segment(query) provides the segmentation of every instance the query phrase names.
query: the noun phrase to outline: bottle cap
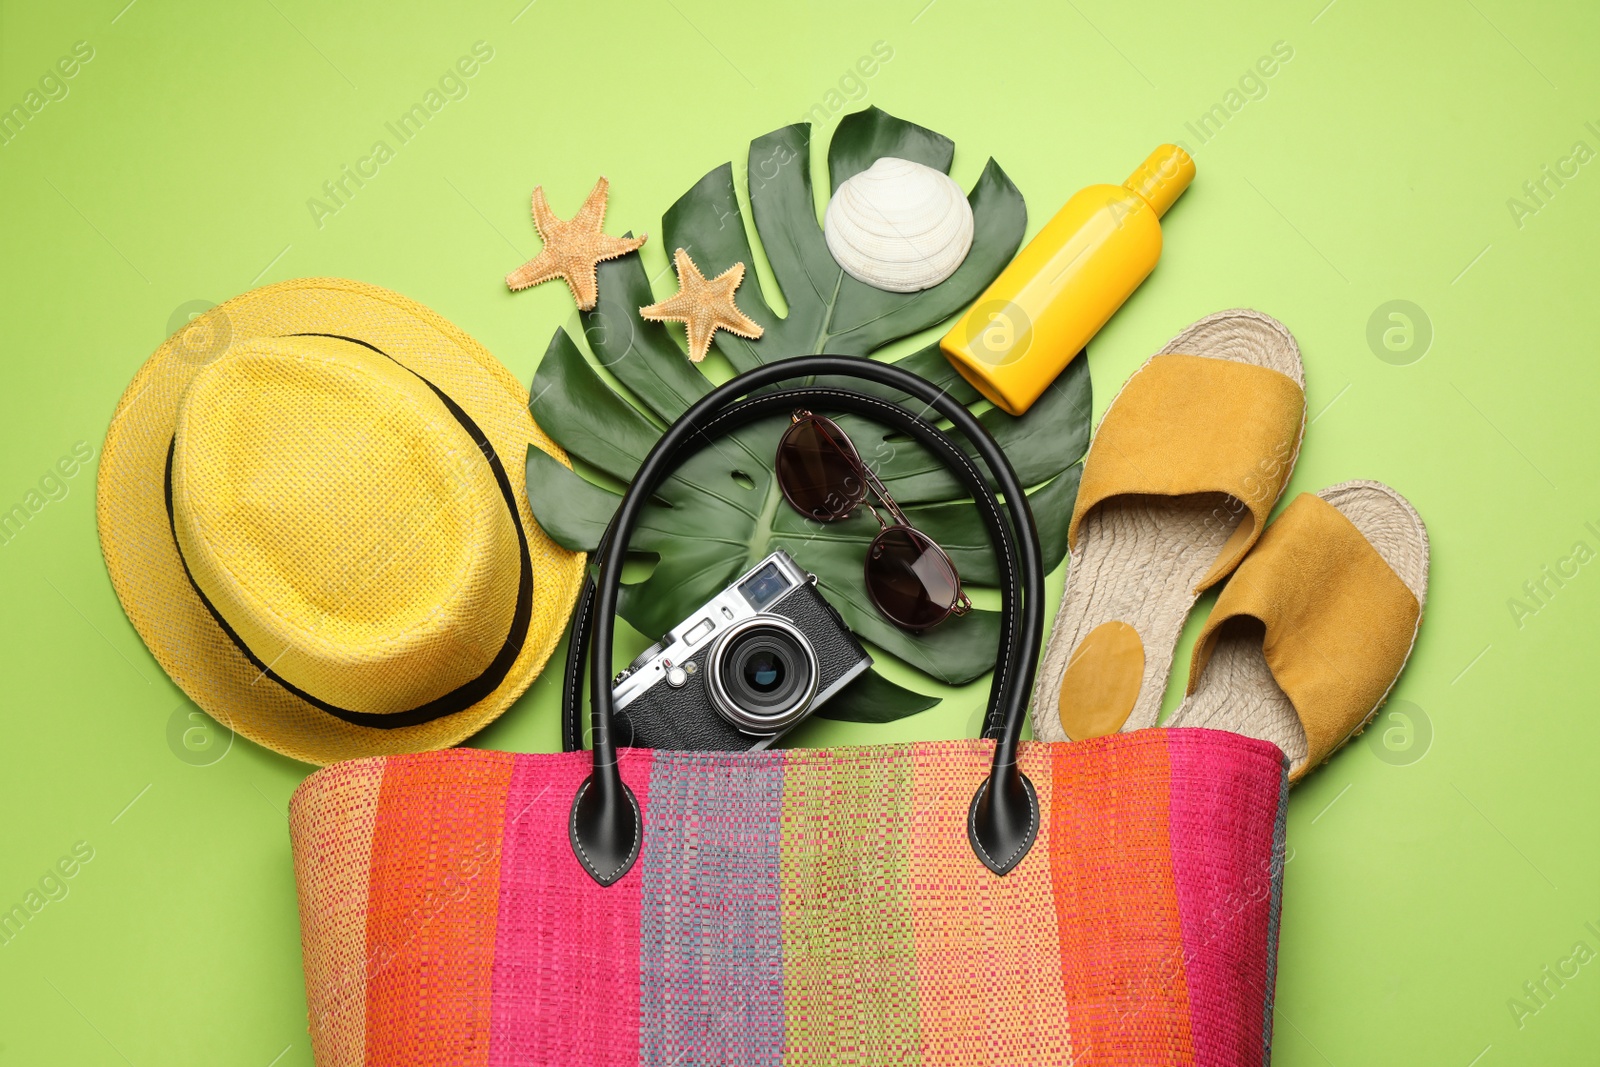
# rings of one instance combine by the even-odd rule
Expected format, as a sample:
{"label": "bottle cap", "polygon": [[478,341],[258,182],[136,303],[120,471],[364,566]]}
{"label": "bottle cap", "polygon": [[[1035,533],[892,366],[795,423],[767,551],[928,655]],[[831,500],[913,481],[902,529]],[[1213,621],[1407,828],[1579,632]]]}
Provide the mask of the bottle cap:
{"label": "bottle cap", "polygon": [[1196,170],[1193,160],[1183,149],[1171,144],[1163,144],[1150,154],[1123,185],[1139,195],[1153,207],[1158,217],[1163,216],[1194,178]]}

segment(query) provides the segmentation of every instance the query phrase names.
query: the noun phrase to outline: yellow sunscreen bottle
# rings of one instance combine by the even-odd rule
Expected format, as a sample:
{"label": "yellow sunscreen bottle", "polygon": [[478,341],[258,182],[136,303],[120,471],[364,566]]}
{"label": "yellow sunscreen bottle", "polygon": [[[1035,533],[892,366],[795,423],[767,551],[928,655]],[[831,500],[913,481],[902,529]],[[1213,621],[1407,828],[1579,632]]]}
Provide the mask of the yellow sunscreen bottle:
{"label": "yellow sunscreen bottle", "polygon": [[941,340],[941,350],[967,380],[997,407],[1013,415],[1023,414],[1156,266],[1163,245],[1159,220],[1193,179],[1196,167],[1186,151],[1168,143],[1157,148],[1123,185],[1092,185],[1076,193],[1017,256]]}

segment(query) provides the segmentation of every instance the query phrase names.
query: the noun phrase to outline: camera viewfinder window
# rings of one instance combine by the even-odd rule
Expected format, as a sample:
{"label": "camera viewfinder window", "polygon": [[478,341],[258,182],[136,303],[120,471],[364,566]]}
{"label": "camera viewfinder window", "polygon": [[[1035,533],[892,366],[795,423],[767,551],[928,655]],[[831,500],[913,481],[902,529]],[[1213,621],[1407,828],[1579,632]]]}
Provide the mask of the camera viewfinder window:
{"label": "camera viewfinder window", "polygon": [[790,582],[775,562],[769,562],[741,583],[739,587],[740,592],[756,611],[762,611],[789,588]]}

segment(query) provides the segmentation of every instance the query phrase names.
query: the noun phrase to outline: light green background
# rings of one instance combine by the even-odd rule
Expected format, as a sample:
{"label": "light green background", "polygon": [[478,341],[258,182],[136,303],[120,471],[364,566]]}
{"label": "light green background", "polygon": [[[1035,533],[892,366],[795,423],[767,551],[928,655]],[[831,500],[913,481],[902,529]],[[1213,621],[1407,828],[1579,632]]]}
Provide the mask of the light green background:
{"label": "light green background", "polygon": [[[1585,944],[1600,952],[1600,737],[1594,693],[1600,566],[1571,556],[1576,542],[1600,551],[1595,294],[1600,162],[1588,162],[1518,221],[1507,202],[1583,142],[1600,151],[1600,14],[1593,4],[1520,5],[1507,0],[1313,0],[1157,7],[1085,0],[1005,9],[971,0],[761,6],[699,0],[407,5],[251,0],[230,4],[107,1],[0,6],[0,106],[16,103],[82,40],[94,56],[0,153],[5,252],[0,261],[0,508],[23,502],[78,441],[98,452],[113,404],[181,306],[295,276],[337,274],[392,287],[435,308],[482,340],[525,382],[572,299],[558,284],[509,295],[500,277],[538,249],[525,205],[536,182],[569,215],[599,173],[614,183],[608,229],[659,232],[659,213],[703,173],[814,106],[878,106],[954,137],[963,184],[994,154],[1030,201],[1030,233],[1079,186],[1120,179],[1163,139],[1192,146],[1200,176],[1168,218],[1165,260],[1092,347],[1097,414],[1127,374],[1186,322],[1242,304],[1281,317],[1303,344],[1312,420],[1290,493],[1360,476],[1387,480],[1413,500],[1432,533],[1432,588],[1416,654],[1397,690],[1418,732],[1359,741],[1292,794],[1278,990],[1277,1064],[1592,1064],[1600,1047],[1600,961],[1532,1001],[1523,987]],[[185,706],[120,611],[97,550],[91,463],[0,549],[4,764],[0,779],[0,907],[19,902],[78,841],[94,856],[0,954],[0,1064],[309,1064],[285,803],[308,769],[239,740],[210,766],[186,764],[169,745],[168,721]],[[306,203],[481,39],[494,59],[336,215],[316,226]],[[806,743],[958,736],[970,731],[980,697],[974,690],[892,728],[816,726]],[[1422,308],[1435,334],[1426,356],[1405,366],[1379,360],[1366,341],[1369,316],[1394,298]],[[554,672],[476,743],[521,751],[554,747]],[[1294,53],[1205,145],[1184,126],[1218,103],[1278,41]],[[894,54],[870,79],[840,81],[881,40]],[[644,252],[653,272],[667,263],[655,241]]]}

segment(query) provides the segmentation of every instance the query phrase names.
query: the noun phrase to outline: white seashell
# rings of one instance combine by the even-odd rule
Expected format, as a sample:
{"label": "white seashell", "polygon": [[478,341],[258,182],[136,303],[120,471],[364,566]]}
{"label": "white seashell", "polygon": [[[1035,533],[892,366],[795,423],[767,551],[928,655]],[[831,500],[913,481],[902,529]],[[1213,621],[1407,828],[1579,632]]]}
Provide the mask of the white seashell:
{"label": "white seashell", "polygon": [[914,292],[934,286],[951,276],[968,254],[974,237],[973,215],[965,194],[949,176],[923,164],[892,157],[881,157],[868,169],[844,181],[827,205],[824,222],[825,241],[834,258],[848,275],[876,288],[896,292]]}

